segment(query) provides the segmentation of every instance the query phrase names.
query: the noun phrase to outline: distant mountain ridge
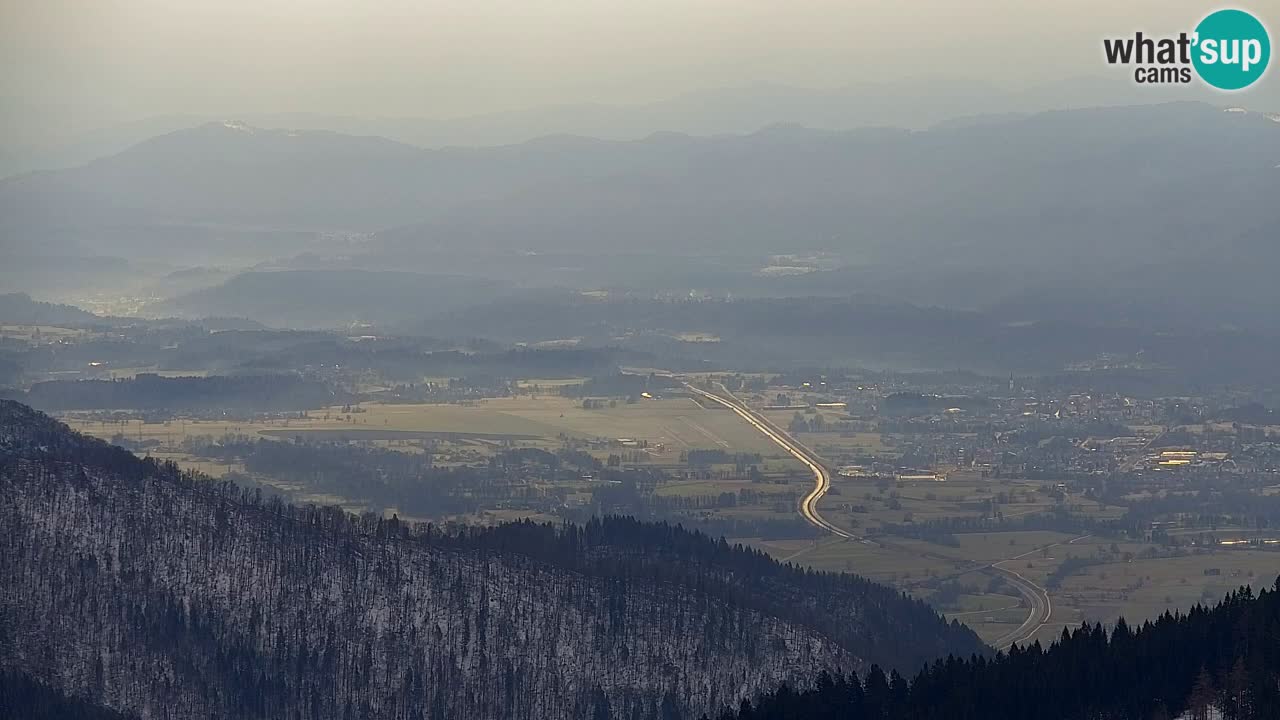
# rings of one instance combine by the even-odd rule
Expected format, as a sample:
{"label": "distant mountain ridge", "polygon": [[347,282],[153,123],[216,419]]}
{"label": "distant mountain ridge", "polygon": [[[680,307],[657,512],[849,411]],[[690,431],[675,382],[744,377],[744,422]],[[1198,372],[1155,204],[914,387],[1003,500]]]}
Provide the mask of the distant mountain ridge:
{"label": "distant mountain ridge", "polygon": [[[257,127],[329,130],[348,134],[380,136],[422,147],[511,145],[547,135],[580,135],[616,140],[638,139],[656,132],[671,131],[699,135],[749,133],[776,122],[839,130],[878,125],[922,129],[959,118],[1065,109],[1190,100],[1217,102],[1221,96],[1191,88],[1136,87],[1127,77],[1072,77],[1016,90],[998,88],[970,78],[940,76],[891,82],[861,82],[842,87],[814,88],[762,82],[690,91],[662,100],[628,104],[585,102],[438,118],[342,115],[304,112],[231,114]],[[32,127],[0,152],[0,177],[36,170],[72,167],[118,152],[149,137],[218,119],[194,114],[175,114],[147,118],[74,133],[50,132],[42,125]],[[1250,92],[1250,106],[1259,111],[1280,112],[1280,95],[1265,87]]]}
{"label": "distant mountain ridge", "polygon": [[482,279],[392,271],[353,270],[290,270],[245,272],[215,286],[180,295],[160,308],[198,317],[214,315],[251,316],[269,325],[280,327],[313,327],[336,328],[368,323],[387,325],[509,296],[512,290]]}
{"label": "distant mountain ridge", "polygon": [[655,252],[734,246],[745,251],[835,250],[870,258],[931,256],[971,263],[1043,250],[1056,259],[1108,253],[1126,258],[1181,249],[1190,234],[1213,228],[1227,240],[1276,223],[1275,210],[1249,201],[1280,187],[1280,125],[1258,114],[1224,113],[1208,105],[1182,104],[1049,113],[922,132],[867,130],[839,132],[774,127],[750,135],[703,138],[666,134],[625,142],[555,137],[499,148],[424,150],[386,140],[314,131],[257,130],[233,123],[218,123],[164,135],[78,169],[30,175],[0,182],[0,231],[20,242],[123,227],[186,233],[213,227],[236,233],[251,229],[379,231],[383,246],[609,251],[643,244]]}
{"label": "distant mountain ridge", "polygon": [[[300,259],[296,267],[314,270],[361,269],[482,278],[474,287],[447,279],[422,307],[400,303],[379,308],[396,319],[497,288],[684,283],[686,289],[724,278],[733,293],[767,285],[799,295],[832,293],[865,291],[954,308],[995,308],[998,312],[1037,311],[1033,319],[1080,321],[1070,298],[1090,298],[1089,315],[1272,328],[1278,292],[1269,271],[1280,258],[1272,239],[1280,226],[1280,165],[1280,124],[1266,115],[1190,103],[1053,112],[967,121],[926,131],[879,129],[832,131],[777,124],[748,135],[702,137],[665,133],[624,142],[557,136],[505,147],[425,150],[379,138],[255,129],[238,123],[216,123],[163,136],[84,167],[0,181],[0,232],[18,250],[34,247],[68,256],[98,252],[104,242],[135,261],[174,260],[294,256],[331,235],[326,259]],[[370,298],[318,286],[235,294],[237,285],[269,276],[254,274],[188,296],[206,306],[198,314],[251,315],[271,308],[263,302],[247,308],[248,298],[276,298],[314,311],[307,326],[370,320]],[[749,270],[785,254],[820,256],[836,270],[750,282]]]}

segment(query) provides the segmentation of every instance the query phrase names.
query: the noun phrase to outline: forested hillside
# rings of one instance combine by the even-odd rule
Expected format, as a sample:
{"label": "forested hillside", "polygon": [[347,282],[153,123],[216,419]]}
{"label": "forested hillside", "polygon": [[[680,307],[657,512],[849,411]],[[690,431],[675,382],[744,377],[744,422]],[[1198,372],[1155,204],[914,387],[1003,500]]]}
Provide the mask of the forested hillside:
{"label": "forested hillside", "polygon": [[348,401],[348,396],[336,392],[321,382],[286,374],[233,377],[165,377],[153,374],[141,374],[134,378],[122,380],[55,380],[36,383],[24,396],[33,406],[49,410],[86,409],[137,409],[200,410],[231,409],[265,411],[315,409]]}
{"label": "forested hillside", "polygon": [[71,698],[43,683],[34,680],[25,673],[0,669],[0,718],[20,718],[24,720],[133,720],[133,716],[124,715],[76,698]]}
{"label": "forested hillside", "polygon": [[922,604],[854,576],[807,573],[777,564],[765,556],[672,527],[614,518],[562,529],[521,523],[488,530],[412,528],[394,520],[347,515],[336,509],[300,508],[147,460],[84,436],[18,403],[0,402],[0,614],[0,669],[19,672],[54,692],[137,717],[334,718],[678,718],[712,714],[785,683],[807,688],[821,672],[864,671],[872,662],[909,671],[925,661],[951,653],[967,656],[984,648],[969,630],[944,621]]}
{"label": "forested hillside", "polygon": [[0,316],[9,324],[36,325],[77,325],[108,324],[109,319],[101,318],[74,306],[36,301],[25,293],[0,293]]}
{"label": "forested hillside", "polygon": [[1101,625],[1084,626],[1064,635],[1047,650],[1037,644],[991,658],[941,660],[920,671],[909,684],[903,676],[873,668],[860,680],[857,676],[821,678],[816,689],[802,693],[785,686],[756,704],[744,703],[737,712],[724,712],[720,720],[834,719],[921,720],[1167,720],[1176,717],[1258,720],[1280,717],[1280,579],[1273,589],[1256,593],[1246,586],[1211,609],[1198,606],[1185,615],[1165,615],[1134,630],[1121,620],[1109,634]]}

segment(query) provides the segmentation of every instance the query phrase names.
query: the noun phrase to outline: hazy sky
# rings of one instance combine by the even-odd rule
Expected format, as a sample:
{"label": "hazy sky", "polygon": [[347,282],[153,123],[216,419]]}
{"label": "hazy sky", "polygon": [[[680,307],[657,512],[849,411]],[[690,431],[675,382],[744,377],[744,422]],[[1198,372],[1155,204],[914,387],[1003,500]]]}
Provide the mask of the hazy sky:
{"label": "hazy sky", "polygon": [[[1163,33],[1186,29],[1218,5],[1192,0],[491,0],[0,0],[0,117],[42,117],[52,124],[91,126],[159,114],[300,111],[374,115],[446,116],[581,101],[628,102],[663,98],[693,89],[767,81],[818,87],[936,75],[967,77],[1013,86],[1111,71],[1101,63],[1101,37],[1141,29]],[[1280,23],[1280,2],[1236,3],[1259,13],[1275,29]],[[1274,66],[1267,86],[1276,86]]]}

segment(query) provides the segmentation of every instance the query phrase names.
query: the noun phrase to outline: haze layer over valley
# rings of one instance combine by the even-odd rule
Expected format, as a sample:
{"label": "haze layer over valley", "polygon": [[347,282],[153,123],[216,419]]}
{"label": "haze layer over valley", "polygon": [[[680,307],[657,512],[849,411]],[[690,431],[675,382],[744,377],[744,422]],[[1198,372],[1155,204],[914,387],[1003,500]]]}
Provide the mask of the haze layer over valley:
{"label": "haze layer over valley", "polygon": [[1280,85],[1263,12],[1207,9],[1188,0],[1050,3],[671,1],[521,3],[57,0],[0,4],[0,718],[119,720],[795,720],[1263,720],[1280,700],[1280,332]]}

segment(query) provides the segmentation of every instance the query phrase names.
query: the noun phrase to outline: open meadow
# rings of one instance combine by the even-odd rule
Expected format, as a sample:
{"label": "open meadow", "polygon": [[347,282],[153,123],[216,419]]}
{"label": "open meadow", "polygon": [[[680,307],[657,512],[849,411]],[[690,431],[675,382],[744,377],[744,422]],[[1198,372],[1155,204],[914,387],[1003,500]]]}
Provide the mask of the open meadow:
{"label": "open meadow", "polygon": [[686,397],[659,398],[588,409],[579,401],[554,395],[486,399],[464,404],[363,404],[346,411],[341,406],[309,411],[305,417],[267,418],[256,420],[170,420],[162,423],[94,421],[68,414],[63,420],[79,431],[108,439],[118,435],[134,441],[157,440],[167,445],[178,444],[187,437],[235,434],[281,437],[345,438],[377,441],[412,440],[431,438],[498,441],[518,445],[559,445],[561,436],[590,441],[619,442],[624,446],[645,446],[656,461],[677,460],[681,452],[691,449],[722,449],[734,452],[778,453],[777,447],[725,410],[703,406]]}

